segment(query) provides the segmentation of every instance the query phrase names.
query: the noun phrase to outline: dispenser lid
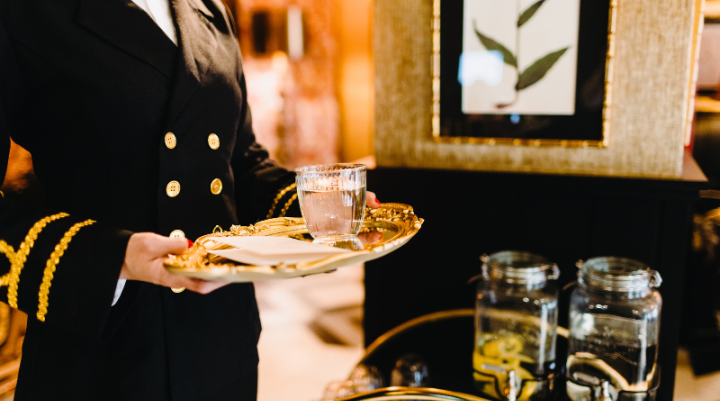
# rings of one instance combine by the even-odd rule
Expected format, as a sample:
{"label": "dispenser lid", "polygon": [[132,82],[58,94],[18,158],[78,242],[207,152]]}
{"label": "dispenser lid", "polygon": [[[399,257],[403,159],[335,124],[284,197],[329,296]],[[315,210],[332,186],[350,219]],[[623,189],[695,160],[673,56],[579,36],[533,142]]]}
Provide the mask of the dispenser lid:
{"label": "dispenser lid", "polygon": [[600,289],[608,291],[628,292],[639,291],[650,288],[655,288],[660,286],[662,282],[662,278],[658,272],[651,269],[643,263],[632,259],[609,256],[591,258],[584,262],[582,260],[578,261],[577,265],[579,269],[578,274],[579,282]]}
{"label": "dispenser lid", "polygon": [[550,262],[543,256],[528,252],[518,251],[502,251],[489,255],[491,256],[484,255],[480,258],[483,262],[483,275],[494,280],[501,280],[513,284],[535,284],[544,282],[549,279],[556,280],[559,276],[560,272],[556,264]]}

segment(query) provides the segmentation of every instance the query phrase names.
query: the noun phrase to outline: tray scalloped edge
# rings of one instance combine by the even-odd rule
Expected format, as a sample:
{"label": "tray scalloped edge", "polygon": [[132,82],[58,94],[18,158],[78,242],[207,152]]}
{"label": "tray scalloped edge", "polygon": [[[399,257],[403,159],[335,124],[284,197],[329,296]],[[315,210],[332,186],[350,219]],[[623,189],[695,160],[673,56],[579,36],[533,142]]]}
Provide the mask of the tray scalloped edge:
{"label": "tray scalloped edge", "polygon": [[210,254],[206,251],[222,245],[212,239],[217,237],[238,236],[296,236],[307,232],[303,219],[285,217],[265,220],[249,226],[232,226],[229,230],[206,235],[199,238],[190,250],[180,255],[171,255],[163,265],[172,273],[206,280],[244,282],[299,277],[327,272],[345,266],[369,261],[386,255],[398,249],[408,242],[420,229],[424,221],[415,214],[411,206],[399,203],[383,203],[376,209],[368,208],[361,231],[376,229],[383,231],[393,231],[395,234],[377,244],[369,245],[364,249],[325,258],[315,261],[289,265],[265,266],[243,265]]}

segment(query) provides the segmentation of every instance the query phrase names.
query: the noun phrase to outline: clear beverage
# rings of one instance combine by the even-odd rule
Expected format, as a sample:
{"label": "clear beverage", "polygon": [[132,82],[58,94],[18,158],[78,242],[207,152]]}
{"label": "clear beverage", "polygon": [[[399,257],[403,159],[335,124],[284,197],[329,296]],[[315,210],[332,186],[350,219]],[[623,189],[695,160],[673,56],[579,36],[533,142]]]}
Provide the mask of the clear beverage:
{"label": "clear beverage", "polygon": [[569,355],[567,365],[567,375],[569,379],[587,383],[589,377],[596,382],[609,381],[617,390],[630,391],[647,391],[651,386],[655,373],[657,346],[654,326],[649,326],[645,320],[637,320],[615,316],[587,313],[571,314],[571,336],[569,340]]}
{"label": "clear beverage", "polygon": [[357,235],[362,225],[365,211],[366,194],[365,187],[348,190],[330,191],[307,190],[299,189],[299,196],[301,211],[306,223],[309,232],[316,238],[331,238],[340,239],[344,237]]}
{"label": "clear beverage", "polygon": [[346,241],[354,238],[359,232],[364,219],[366,196],[366,166],[358,164],[328,164],[303,167],[296,169],[296,178],[299,204],[309,233],[317,242],[334,245],[341,241]]}

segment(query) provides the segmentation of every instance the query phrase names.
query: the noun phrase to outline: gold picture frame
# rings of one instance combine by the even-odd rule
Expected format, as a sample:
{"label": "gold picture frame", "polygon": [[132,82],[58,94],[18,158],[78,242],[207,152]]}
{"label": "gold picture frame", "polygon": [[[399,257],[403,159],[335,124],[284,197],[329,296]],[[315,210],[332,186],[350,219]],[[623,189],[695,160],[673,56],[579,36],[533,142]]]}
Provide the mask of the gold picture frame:
{"label": "gold picture frame", "polygon": [[615,36],[617,0],[609,0],[610,6],[609,11],[605,76],[604,83],[602,130],[603,140],[536,139],[489,137],[441,136],[440,131],[440,55],[441,47],[440,43],[441,31],[441,0],[433,0],[433,14],[432,31],[433,39],[432,70],[433,106],[432,133],[436,142],[447,143],[460,143],[489,145],[528,146],[593,147],[605,147],[609,142],[609,119],[612,83],[612,68]]}
{"label": "gold picture frame", "polygon": [[694,74],[703,0],[612,0],[607,70],[602,142],[495,138],[437,137],[439,107],[437,70],[440,20],[435,8],[441,0],[412,1],[387,0],[374,3],[374,41],[376,85],[375,116],[375,154],[378,166],[486,171],[520,172],[676,179],[682,177],[685,137],[691,123]]}

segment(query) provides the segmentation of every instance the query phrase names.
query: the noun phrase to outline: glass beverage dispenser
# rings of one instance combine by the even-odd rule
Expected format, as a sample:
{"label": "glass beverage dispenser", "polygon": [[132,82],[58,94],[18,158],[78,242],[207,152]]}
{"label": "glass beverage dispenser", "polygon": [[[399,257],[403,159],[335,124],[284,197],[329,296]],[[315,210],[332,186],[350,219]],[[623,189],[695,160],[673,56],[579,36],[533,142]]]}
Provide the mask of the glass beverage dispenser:
{"label": "glass beverage dispenser", "polygon": [[476,327],[475,347],[473,357],[475,384],[485,397],[500,400],[545,400],[552,390],[555,370],[555,351],[557,324],[558,289],[555,281],[559,275],[559,268],[541,256],[526,252],[505,251],[482,257],[483,280],[478,284],[475,319]]}
{"label": "glass beverage dispenser", "polygon": [[661,296],[655,288],[662,284],[660,275],[643,264],[634,260],[612,257],[600,257],[578,262],[578,285],[571,294],[570,316],[569,349],[566,374],[568,395],[572,401],[634,401],[654,399],[654,390],[658,377],[657,357],[661,303]]}

